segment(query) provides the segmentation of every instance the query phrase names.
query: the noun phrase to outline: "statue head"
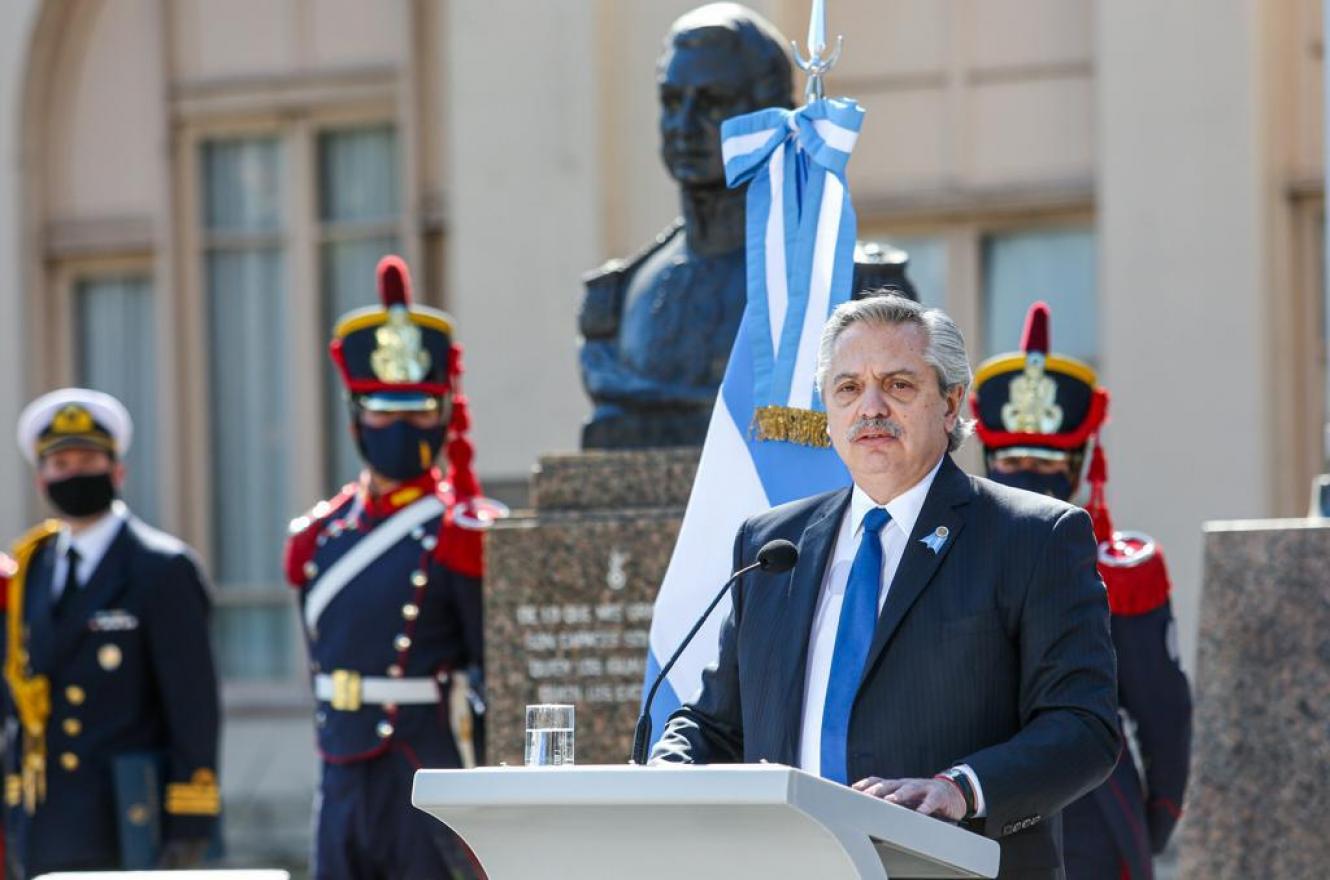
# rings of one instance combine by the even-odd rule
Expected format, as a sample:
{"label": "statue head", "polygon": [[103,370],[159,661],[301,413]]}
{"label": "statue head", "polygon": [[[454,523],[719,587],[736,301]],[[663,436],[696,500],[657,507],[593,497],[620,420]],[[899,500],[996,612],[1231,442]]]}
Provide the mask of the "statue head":
{"label": "statue head", "polygon": [[735,3],[722,2],[705,5],[681,16],[670,29],[658,67],[662,158],[671,176],[683,187],[724,187],[724,166],[721,152],[720,125],[728,118],[767,107],[792,107],[792,67],[782,36],[773,25],[753,11]]}

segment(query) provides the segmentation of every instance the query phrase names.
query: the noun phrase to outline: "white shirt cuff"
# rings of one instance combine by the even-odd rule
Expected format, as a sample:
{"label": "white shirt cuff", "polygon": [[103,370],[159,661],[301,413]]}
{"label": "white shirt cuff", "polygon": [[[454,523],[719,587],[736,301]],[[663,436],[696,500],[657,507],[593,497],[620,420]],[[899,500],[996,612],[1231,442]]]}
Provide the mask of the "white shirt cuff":
{"label": "white shirt cuff", "polygon": [[986,805],[981,785],[976,774],[968,764],[961,764],[954,768],[963,772],[969,781],[974,793],[975,799],[975,818],[982,818],[986,816]]}

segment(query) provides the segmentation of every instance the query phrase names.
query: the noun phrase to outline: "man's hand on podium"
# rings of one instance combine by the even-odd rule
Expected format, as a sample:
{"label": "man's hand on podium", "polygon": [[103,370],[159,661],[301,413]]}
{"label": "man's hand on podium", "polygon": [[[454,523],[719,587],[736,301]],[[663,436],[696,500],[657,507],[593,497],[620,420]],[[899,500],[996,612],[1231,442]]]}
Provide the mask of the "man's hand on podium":
{"label": "man's hand on podium", "polygon": [[869,777],[854,783],[852,787],[856,790],[914,810],[922,814],[955,822],[964,818],[966,811],[965,799],[957,786],[948,780],[911,778],[889,780],[876,777]]}

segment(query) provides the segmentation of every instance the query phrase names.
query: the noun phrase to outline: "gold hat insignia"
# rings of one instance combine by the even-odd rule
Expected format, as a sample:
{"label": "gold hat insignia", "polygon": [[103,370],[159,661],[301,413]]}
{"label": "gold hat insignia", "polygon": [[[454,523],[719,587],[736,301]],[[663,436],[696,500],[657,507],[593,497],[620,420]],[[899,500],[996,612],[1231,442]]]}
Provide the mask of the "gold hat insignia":
{"label": "gold hat insignia", "polygon": [[1056,381],[1045,373],[1045,358],[1042,353],[1030,352],[1026,357],[1024,371],[1011,381],[1009,388],[1009,401],[1002,406],[1001,417],[1005,429],[1012,433],[1027,433],[1050,434],[1057,433],[1061,427],[1064,416],[1062,408],[1056,404],[1057,392]]}
{"label": "gold hat insignia", "polygon": [[421,331],[412,323],[406,308],[398,306],[389,309],[388,321],[375,330],[376,349],[371,356],[371,367],[376,377],[383,382],[404,384],[422,382],[426,376],[432,363],[430,353],[423,348]]}
{"label": "gold hat insignia", "polygon": [[95,428],[94,420],[87,409],[76,404],[70,404],[63,407],[57,412],[52,421],[50,430],[54,433],[62,435],[73,435],[91,433]]}

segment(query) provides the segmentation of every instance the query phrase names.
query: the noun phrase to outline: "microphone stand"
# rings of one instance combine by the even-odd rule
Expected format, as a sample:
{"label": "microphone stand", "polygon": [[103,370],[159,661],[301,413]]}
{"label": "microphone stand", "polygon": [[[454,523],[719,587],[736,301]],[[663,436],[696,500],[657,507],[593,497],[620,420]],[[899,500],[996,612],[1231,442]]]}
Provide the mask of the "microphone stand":
{"label": "microphone stand", "polygon": [[658,674],[651,687],[635,729],[630,762],[636,765],[645,765],[647,757],[647,749],[651,738],[652,726],[650,710],[657,692],[665,677],[730,587],[739,577],[755,569],[763,567],[765,559],[760,559],[737,571],[728,579]]}

